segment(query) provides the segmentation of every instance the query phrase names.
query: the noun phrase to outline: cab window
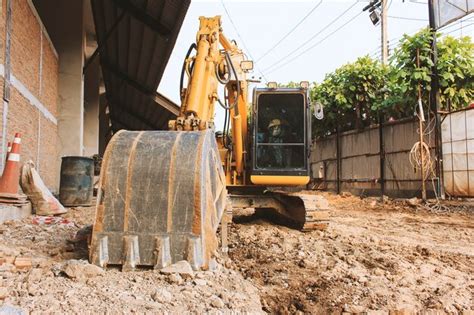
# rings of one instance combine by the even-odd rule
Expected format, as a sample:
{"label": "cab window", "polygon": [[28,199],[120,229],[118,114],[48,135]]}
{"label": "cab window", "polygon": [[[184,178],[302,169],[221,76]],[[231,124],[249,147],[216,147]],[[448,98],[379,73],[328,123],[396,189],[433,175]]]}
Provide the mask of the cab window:
{"label": "cab window", "polygon": [[258,96],[257,107],[256,136],[256,161],[255,165],[257,169],[298,169],[305,168],[305,106],[304,95],[299,93],[292,94],[262,94]]}

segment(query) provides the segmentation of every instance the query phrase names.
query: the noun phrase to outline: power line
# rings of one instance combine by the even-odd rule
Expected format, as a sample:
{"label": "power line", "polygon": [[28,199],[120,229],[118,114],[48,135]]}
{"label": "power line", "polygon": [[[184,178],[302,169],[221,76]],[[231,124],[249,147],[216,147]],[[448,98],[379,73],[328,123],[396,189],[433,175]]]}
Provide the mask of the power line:
{"label": "power line", "polygon": [[462,25],[462,26],[458,28],[445,33],[442,34],[445,35],[450,34],[463,29],[471,26],[474,25],[474,23],[470,23],[472,24]]}
{"label": "power line", "polygon": [[[236,26],[227,9],[223,0],[220,0],[221,3],[227,16],[239,38],[242,43],[243,46],[252,60],[255,60],[252,55],[250,51],[246,45]],[[255,66],[257,70],[262,76],[265,81],[268,82],[268,81],[265,75],[260,69],[257,64],[257,62],[255,62]]]}
{"label": "power line", "polygon": [[389,18],[396,19],[404,20],[417,21],[421,21],[428,22],[428,19],[412,18],[408,17],[396,16],[388,16]]}
{"label": "power line", "polygon": [[314,48],[319,45],[338,31],[353,21],[363,13],[365,12],[361,11],[356,15],[352,17],[352,18],[322,39],[320,41],[309,47],[305,50],[293,58],[281,65],[268,72],[268,74],[269,74],[277,70],[294,61],[301,56]]}
{"label": "power line", "polygon": [[300,45],[289,53],[268,67],[264,69],[265,71],[274,67],[292,55],[303,47],[335,23],[341,18],[355,6],[359,3],[357,1],[354,3],[341,14],[334,19],[325,26],[319,31],[312,36],[307,40]]}
{"label": "power line", "polygon": [[320,0],[297,24],[287,33],[273,46],[269,49],[261,56],[256,60],[256,62],[260,60],[266,56],[282,42],[291,34],[295,31],[297,27],[303,23],[316,9],[322,4],[323,0]]}

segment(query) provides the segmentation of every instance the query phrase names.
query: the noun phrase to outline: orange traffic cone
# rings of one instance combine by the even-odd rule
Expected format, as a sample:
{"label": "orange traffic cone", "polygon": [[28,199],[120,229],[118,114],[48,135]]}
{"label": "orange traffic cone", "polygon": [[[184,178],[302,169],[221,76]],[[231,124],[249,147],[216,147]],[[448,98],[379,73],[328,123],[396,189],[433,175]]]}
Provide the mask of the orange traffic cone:
{"label": "orange traffic cone", "polygon": [[16,133],[12,146],[11,151],[8,155],[6,163],[4,169],[3,174],[0,180],[0,193],[13,194],[17,194],[18,192],[19,181],[20,173],[20,145],[21,141],[20,134]]}

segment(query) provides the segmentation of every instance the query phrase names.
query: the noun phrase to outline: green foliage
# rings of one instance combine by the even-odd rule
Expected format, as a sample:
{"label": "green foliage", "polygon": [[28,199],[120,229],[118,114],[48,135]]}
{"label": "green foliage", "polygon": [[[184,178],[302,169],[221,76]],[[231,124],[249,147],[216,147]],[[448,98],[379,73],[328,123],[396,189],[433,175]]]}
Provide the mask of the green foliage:
{"label": "green foliage", "polygon": [[[433,67],[431,52],[431,45],[433,34],[429,29],[424,29],[412,36],[405,35],[392,56],[388,66],[384,66],[367,56],[359,58],[353,63],[346,64],[326,76],[323,82],[314,84],[310,94],[312,100],[322,103],[325,108],[325,117],[323,121],[313,120],[313,136],[320,136],[334,132],[337,125],[343,130],[361,128],[377,121],[378,113],[382,112],[385,117],[396,119],[412,116],[416,107],[419,90],[426,110],[428,109]],[[447,36],[438,41],[438,62],[436,67],[440,80],[440,99],[442,109],[457,109],[465,107],[474,100],[474,45],[469,37],[455,38]]]}
{"label": "green foliage", "polygon": [[[391,59],[392,68],[391,81],[396,89],[391,94],[392,99],[398,103],[402,108],[409,109],[416,103],[418,96],[418,83],[421,87],[423,104],[428,104],[432,75],[431,44],[433,33],[428,29],[424,29],[412,36],[405,36],[401,44],[395,51]],[[465,107],[473,99],[474,65],[474,46],[469,37],[455,38],[447,36],[437,42],[438,54],[438,61],[436,67],[439,78],[441,107],[447,111],[450,101],[452,110]],[[417,51],[419,51],[419,67],[417,63]]]}
{"label": "green foliage", "polygon": [[333,132],[338,124],[344,129],[361,128],[368,125],[377,120],[377,110],[384,106],[383,95],[384,79],[387,73],[387,68],[383,67],[380,63],[367,56],[356,59],[356,62],[347,64],[339,68],[333,73],[328,74],[321,84],[315,84],[310,94],[312,100],[319,102],[324,106],[325,116],[324,121],[315,121],[313,124],[313,130],[315,134],[322,135],[328,132]]}
{"label": "green foliage", "polygon": [[441,104],[444,109],[448,109],[450,104],[452,109],[457,109],[465,107],[474,100],[474,44],[469,37],[462,37],[458,39],[447,36],[438,43],[438,58],[437,69],[439,76],[440,94]]}
{"label": "green foliage", "polygon": [[298,88],[300,87],[300,83],[296,83],[296,82],[291,81],[287,83],[278,83],[278,87],[283,88]]}

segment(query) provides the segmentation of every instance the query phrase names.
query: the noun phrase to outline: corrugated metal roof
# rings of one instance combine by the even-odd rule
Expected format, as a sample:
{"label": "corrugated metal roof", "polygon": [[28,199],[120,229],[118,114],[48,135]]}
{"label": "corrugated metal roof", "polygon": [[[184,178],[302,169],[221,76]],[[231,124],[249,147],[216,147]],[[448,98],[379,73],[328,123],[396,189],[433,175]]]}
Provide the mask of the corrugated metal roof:
{"label": "corrugated metal roof", "polygon": [[92,7],[96,29],[99,55],[113,130],[126,129],[134,130],[167,129],[167,121],[175,117],[179,111],[179,107],[170,100],[156,92],[191,0],[92,0]]}

